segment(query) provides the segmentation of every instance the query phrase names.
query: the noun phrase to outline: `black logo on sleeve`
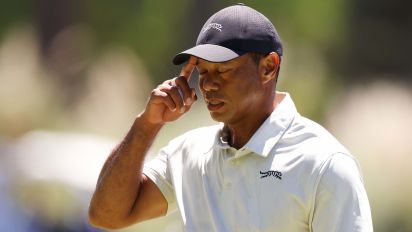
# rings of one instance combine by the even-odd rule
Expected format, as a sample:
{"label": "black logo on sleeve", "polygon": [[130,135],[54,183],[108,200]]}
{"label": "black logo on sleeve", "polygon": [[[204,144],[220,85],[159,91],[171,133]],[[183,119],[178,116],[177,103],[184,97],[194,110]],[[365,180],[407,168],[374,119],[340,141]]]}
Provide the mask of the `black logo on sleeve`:
{"label": "black logo on sleeve", "polygon": [[282,173],[278,171],[269,170],[269,171],[264,172],[260,171],[261,177],[262,178],[264,178],[272,176],[276,178],[281,180],[282,178]]}

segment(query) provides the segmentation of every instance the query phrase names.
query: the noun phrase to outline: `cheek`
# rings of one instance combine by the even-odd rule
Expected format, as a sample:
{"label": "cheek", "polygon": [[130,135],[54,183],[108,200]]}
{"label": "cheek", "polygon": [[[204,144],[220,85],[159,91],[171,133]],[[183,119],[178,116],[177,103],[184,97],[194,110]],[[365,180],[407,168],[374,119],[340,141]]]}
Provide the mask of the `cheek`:
{"label": "cheek", "polygon": [[256,89],[252,86],[248,84],[243,85],[242,83],[242,85],[238,85],[230,90],[230,94],[228,97],[230,98],[234,105],[237,105],[237,107],[246,107],[255,101],[256,95]]}
{"label": "cheek", "polygon": [[233,102],[237,107],[246,108],[251,107],[257,102],[258,102],[262,91],[259,87],[256,82],[251,81],[251,82],[247,81],[243,81],[245,82],[241,83],[231,90],[231,95],[230,97]]}

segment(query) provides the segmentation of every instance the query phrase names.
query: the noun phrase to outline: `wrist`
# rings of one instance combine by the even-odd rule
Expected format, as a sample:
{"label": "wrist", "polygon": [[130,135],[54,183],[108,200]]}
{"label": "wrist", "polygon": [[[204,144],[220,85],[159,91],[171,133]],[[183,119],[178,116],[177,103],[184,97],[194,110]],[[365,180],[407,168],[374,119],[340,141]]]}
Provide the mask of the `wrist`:
{"label": "wrist", "polygon": [[150,116],[149,116],[143,112],[136,117],[134,122],[133,127],[136,130],[134,131],[139,131],[143,133],[148,135],[153,133],[157,134],[158,131],[163,127],[165,123],[163,122],[159,122],[157,123],[150,120]]}

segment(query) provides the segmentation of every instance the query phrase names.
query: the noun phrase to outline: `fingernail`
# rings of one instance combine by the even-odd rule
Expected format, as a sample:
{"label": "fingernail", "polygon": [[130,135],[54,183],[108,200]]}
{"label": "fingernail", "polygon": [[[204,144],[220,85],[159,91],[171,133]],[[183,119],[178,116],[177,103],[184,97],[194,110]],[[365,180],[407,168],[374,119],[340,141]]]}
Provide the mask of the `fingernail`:
{"label": "fingernail", "polygon": [[185,110],[183,106],[181,109],[180,107],[180,113],[184,113]]}

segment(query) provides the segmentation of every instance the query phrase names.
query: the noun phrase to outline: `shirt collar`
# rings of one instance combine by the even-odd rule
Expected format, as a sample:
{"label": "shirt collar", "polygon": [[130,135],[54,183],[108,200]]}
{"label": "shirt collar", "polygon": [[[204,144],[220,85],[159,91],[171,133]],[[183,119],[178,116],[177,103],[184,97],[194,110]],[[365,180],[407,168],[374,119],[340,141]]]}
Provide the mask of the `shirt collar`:
{"label": "shirt collar", "polygon": [[[269,153],[273,148],[279,140],[290,125],[295,117],[298,113],[296,109],[295,105],[290,96],[289,93],[283,92],[277,92],[276,97],[280,98],[280,102],[275,109],[254,134],[248,142],[239,151],[235,157],[239,157],[252,152],[263,157],[267,157]],[[217,145],[221,148],[226,149],[230,147],[222,135],[223,123],[221,129],[218,134],[217,139]]]}

